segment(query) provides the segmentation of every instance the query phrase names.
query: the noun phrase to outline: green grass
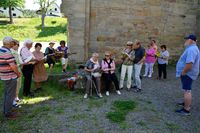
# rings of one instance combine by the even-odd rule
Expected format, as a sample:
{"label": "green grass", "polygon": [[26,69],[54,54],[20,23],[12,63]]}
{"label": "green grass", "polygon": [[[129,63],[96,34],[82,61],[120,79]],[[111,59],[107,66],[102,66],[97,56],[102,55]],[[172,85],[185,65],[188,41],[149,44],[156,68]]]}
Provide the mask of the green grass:
{"label": "green grass", "polygon": [[7,24],[6,21],[8,19],[2,18],[0,18],[0,37],[1,39],[6,36],[11,36],[16,39],[22,41],[26,39],[26,38],[30,38],[35,41],[42,41],[47,42],[53,40],[58,41],[63,40],[67,40],[66,28],[67,26],[67,19],[65,18],[47,17],[45,19],[45,24],[46,26],[42,31],[41,26],[41,19],[39,18],[14,18],[14,24]]}
{"label": "green grass", "polygon": [[168,128],[171,133],[175,133],[180,127],[175,123],[169,122],[164,123],[166,124],[167,128],[167,130]]}
{"label": "green grass", "polygon": [[135,124],[142,126],[140,127],[146,127],[147,126],[145,122],[144,121],[140,121]]}
{"label": "green grass", "polygon": [[122,123],[126,120],[126,116],[129,112],[134,110],[136,107],[136,103],[133,101],[116,101],[113,103],[114,111],[108,112],[106,115],[106,116],[111,122],[118,123]]}

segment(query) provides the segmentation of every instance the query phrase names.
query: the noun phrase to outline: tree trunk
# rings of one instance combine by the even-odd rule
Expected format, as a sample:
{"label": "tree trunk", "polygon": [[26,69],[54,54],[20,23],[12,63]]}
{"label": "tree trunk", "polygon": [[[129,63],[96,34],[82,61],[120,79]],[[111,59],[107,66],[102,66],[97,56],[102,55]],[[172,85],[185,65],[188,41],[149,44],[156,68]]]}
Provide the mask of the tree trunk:
{"label": "tree trunk", "polygon": [[42,14],[41,18],[42,22],[42,30],[45,26],[45,18],[46,14]]}
{"label": "tree trunk", "polygon": [[9,6],[9,13],[10,23],[13,24],[13,19],[12,12],[12,8],[13,7]]}

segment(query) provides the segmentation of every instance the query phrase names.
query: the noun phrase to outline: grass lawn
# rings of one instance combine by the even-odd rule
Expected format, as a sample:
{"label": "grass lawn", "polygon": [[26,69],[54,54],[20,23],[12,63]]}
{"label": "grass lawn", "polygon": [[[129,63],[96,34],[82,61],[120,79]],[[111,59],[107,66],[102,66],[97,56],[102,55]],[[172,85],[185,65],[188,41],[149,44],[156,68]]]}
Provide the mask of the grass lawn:
{"label": "grass lawn", "polygon": [[30,38],[35,41],[40,41],[47,42],[53,40],[57,41],[62,40],[67,40],[67,36],[66,32],[67,26],[67,19],[65,18],[50,17],[46,17],[45,19],[45,23],[46,27],[42,31],[40,24],[41,26],[41,19],[39,18],[14,18],[14,24],[8,24],[8,19],[4,18],[0,18],[0,41],[3,37],[8,36],[12,36],[12,37],[21,41],[23,41],[27,38]]}

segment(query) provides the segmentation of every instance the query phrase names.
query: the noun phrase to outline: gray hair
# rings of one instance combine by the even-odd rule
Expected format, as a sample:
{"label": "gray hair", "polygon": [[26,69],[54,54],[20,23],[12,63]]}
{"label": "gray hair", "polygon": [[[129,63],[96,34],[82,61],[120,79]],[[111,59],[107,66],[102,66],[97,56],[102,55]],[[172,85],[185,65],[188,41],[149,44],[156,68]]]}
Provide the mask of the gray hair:
{"label": "gray hair", "polygon": [[26,39],[24,42],[24,46],[27,46],[27,44],[32,44],[34,42],[30,39]]}
{"label": "gray hair", "polygon": [[94,53],[93,52],[92,57],[98,57],[100,55],[98,53]]}
{"label": "gray hair", "polygon": [[13,38],[11,36],[7,36],[5,37],[4,37],[3,41],[3,45],[5,45],[9,44],[13,42]]}

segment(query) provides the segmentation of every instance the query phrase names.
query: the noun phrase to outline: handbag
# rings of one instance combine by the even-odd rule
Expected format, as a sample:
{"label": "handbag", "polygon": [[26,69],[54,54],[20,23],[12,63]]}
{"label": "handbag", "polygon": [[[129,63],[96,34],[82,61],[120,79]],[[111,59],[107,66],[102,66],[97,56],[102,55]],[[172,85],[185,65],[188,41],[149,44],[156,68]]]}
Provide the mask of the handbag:
{"label": "handbag", "polygon": [[101,77],[101,73],[97,72],[93,72],[91,75],[96,78]]}

